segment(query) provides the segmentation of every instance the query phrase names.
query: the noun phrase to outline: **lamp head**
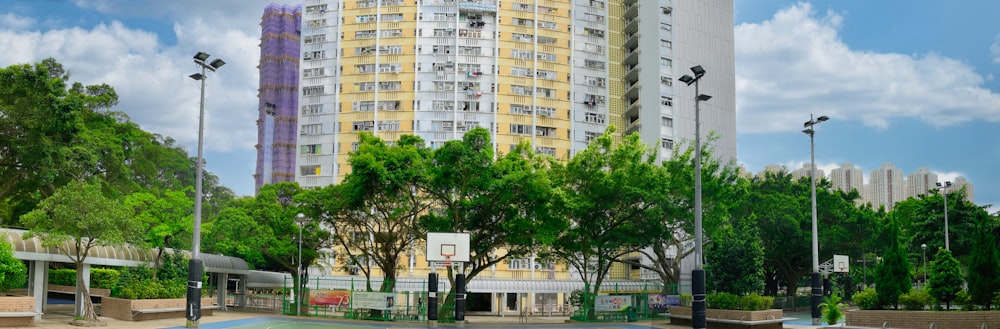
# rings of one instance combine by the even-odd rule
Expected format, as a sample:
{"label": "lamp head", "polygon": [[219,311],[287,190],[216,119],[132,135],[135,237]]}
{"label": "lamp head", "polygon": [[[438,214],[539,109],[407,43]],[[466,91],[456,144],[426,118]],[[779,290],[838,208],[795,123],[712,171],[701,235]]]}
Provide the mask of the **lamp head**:
{"label": "lamp head", "polygon": [[821,116],[816,119],[816,123],[824,122],[825,121],[829,120],[829,117],[827,116]]}
{"label": "lamp head", "polygon": [[210,56],[211,55],[205,52],[198,52],[194,57],[194,59],[198,61],[203,62],[209,58]]}
{"label": "lamp head", "polygon": [[697,101],[707,101],[712,98],[712,96],[704,94],[701,94],[696,97]]}
{"label": "lamp head", "polygon": [[196,74],[191,74],[189,77],[195,80],[204,80],[205,78],[205,76],[200,73],[194,73]]}
{"label": "lamp head", "polygon": [[926,250],[927,246],[926,244],[921,244],[921,248],[925,250]]}
{"label": "lamp head", "polygon": [[226,64],[222,59],[214,59],[209,65],[213,68],[213,72],[216,68],[217,69]]}
{"label": "lamp head", "polygon": [[695,78],[699,78],[703,76],[706,72],[702,66],[700,65],[698,65],[690,68],[693,73],[695,74]]}
{"label": "lamp head", "polygon": [[689,75],[684,75],[678,79],[680,81],[687,84],[688,85],[692,84],[695,80],[694,78]]}
{"label": "lamp head", "polygon": [[815,134],[813,133],[816,132],[812,129],[810,127],[809,129],[805,129],[801,131],[806,134],[811,136]]}

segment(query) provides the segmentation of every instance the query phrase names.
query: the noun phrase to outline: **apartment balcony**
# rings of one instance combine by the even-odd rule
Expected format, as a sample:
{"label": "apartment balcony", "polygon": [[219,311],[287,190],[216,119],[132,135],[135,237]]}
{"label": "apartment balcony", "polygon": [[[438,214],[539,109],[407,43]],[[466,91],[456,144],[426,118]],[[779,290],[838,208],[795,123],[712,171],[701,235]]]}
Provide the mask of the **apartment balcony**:
{"label": "apartment balcony", "polygon": [[623,96],[627,98],[638,98],[639,96],[639,92],[641,88],[641,86],[638,81],[636,81],[627,87],[625,94]]}
{"label": "apartment balcony", "polygon": [[625,50],[626,49],[634,49],[639,46],[638,45],[639,40],[641,36],[641,33],[636,33],[632,34],[627,34],[626,36],[626,40],[623,46]]}
{"label": "apartment balcony", "polygon": [[623,16],[625,18],[637,17],[640,5],[639,5],[638,1],[637,1],[629,5],[626,5],[625,10],[625,12]]}
{"label": "apartment balcony", "polygon": [[639,100],[637,99],[629,104],[625,112],[625,117],[638,117],[639,114],[641,110],[641,104]]}
{"label": "apartment balcony", "polygon": [[638,58],[641,51],[637,49],[630,51],[626,53],[626,56],[622,63],[626,65],[637,65],[638,63]]}
{"label": "apartment balcony", "polygon": [[626,82],[630,83],[638,80],[638,75],[641,70],[640,66],[638,65],[633,65],[626,73],[625,78]]}
{"label": "apartment balcony", "polygon": [[497,5],[496,1],[486,0],[459,0],[458,3],[460,12],[471,12],[475,13],[490,12],[497,12]]}
{"label": "apartment balcony", "polygon": [[639,119],[637,117],[636,119],[631,121],[627,126],[626,130],[624,134],[627,135],[631,134],[640,130],[642,125]]}
{"label": "apartment balcony", "polygon": [[[634,34],[638,32],[640,19],[636,17],[634,18],[626,19],[625,27],[623,31],[624,31],[625,34]],[[634,4],[633,8],[637,8],[639,6]]]}

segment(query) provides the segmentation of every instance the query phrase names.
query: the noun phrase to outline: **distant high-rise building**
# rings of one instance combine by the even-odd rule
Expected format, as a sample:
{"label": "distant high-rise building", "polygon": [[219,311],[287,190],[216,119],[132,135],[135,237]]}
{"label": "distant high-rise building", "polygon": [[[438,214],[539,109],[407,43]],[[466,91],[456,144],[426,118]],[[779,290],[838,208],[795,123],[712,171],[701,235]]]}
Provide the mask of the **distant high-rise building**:
{"label": "distant high-rise building", "polygon": [[896,202],[904,200],[906,198],[904,186],[903,172],[890,163],[885,163],[880,167],[871,171],[869,185],[870,191],[866,201],[871,202],[874,207],[885,206],[886,210],[891,210]]}
{"label": "distant high-rise building", "polygon": [[[795,170],[791,173],[793,180],[798,180],[802,178],[809,178],[811,174],[811,170],[812,166],[811,163],[804,163],[801,168]],[[817,168],[815,172],[816,181],[818,182],[826,177],[824,171],[821,169]]]}
{"label": "distant high-rise building", "polygon": [[965,200],[969,202],[974,202],[974,185],[964,177],[960,176],[955,178],[953,182],[953,186],[949,190],[949,192],[954,191],[958,191],[964,187],[966,191]]}
{"label": "distant high-rise building", "polygon": [[833,188],[845,192],[849,192],[852,190],[857,190],[863,197],[864,193],[863,186],[863,171],[850,163],[843,163],[840,167],[832,170],[829,178]]}
{"label": "distant high-rise building", "polygon": [[763,178],[769,173],[775,174],[780,173],[788,173],[787,168],[783,165],[773,164],[769,164],[764,167],[764,169],[757,173],[758,178]]}
{"label": "distant high-rise building", "polygon": [[270,4],[265,9],[261,21],[261,34],[259,72],[259,84],[258,131],[256,171],[254,175],[256,192],[263,184],[295,181],[296,141],[297,134],[300,36],[301,18],[301,5],[293,6]]}
{"label": "distant high-rise building", "polygon": [[906,197],[908,198],[917,197],[928,193],[926,192],[936,188],[936,184],[938,180],[937,174],[932,172],[927,167],[921,167],[916,170],[918,171],[908,174],[906,182]]}
{"label": "distant high-rise building", "polygon": [[497,153],[506,153],[522,141],[531,144],[536,152],[567,160],[612,126],[616,127],[615,139],[637,132],[645,144],[659,149],[662,158],[670,157],[673,147],[695,140],[695,89],[678,81],[684,75],[694,75],[690,68],[699,64],[706,72],[699,82],[699,92],[713,97],[700,103],[702,136],[712,132],[720,138],[713,143],[714,155],[725,162],[736,158],[734,33],[733,0],[588,0],[502,1],[490,0],[384,0],[378,1],[304,0],[301,46],[302,53],[298,145],[296,180],[305,188],[335,184],[349,172],[348,153],[357,148],[361,131],[371,133],[390,143],[409,133],[421,137],[434,149],[476,127],[489,129]]}

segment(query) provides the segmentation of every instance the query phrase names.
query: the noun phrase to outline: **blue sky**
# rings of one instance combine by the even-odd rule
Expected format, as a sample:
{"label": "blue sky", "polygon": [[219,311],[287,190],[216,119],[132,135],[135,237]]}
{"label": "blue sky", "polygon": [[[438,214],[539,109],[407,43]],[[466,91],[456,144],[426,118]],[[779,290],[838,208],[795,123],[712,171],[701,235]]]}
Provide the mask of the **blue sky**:
{"label": "blue sky", "polygon": [[[825,172],[847,161],[868,172],[889,161],[907,173],[926,166],[947,181],[961,175],[974,184],[976,204],[1000,204],[1000,80],[1000,19],[1000,1],[970,0],[961,2],[884,0],[827,0],[821,1],[735,0],[738,162],[754,173],[771,163],[796,169],[809,160],[809,139],[799,131],[812,112],[832,119],[816,127],[816,162]],[[255,157],[257,65],[261,13],[270,1],[252,0],[175,1],[103,0],[0,0],[0,66],[33,62],[53,56],[70,69],[73,81],[114,85],[122,99],[119,107],[146,130],[173,137],[195,154],[197,137],[198,83],[186,77],[199,69],[190,59],[195,52],[206,51],[228,63],[209,78],[206,94],[206,158],[209,170],[221,177],[223,183],[242,195],[252,194]]]}

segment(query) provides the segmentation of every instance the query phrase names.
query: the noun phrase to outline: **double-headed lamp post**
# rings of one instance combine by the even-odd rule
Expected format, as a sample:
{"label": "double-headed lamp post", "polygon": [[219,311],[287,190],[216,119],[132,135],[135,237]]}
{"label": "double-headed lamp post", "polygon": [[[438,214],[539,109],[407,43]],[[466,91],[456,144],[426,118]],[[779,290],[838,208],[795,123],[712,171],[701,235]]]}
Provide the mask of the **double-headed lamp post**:
{"label": "double-headed lamp post", "polygon": [[298,251],[297,282],[297,295],[296,293],[297,299],[295,304],[296,310],[296,315],[299,316],[301,315],[301,306],[300,304],[303,299],[302,292],[303,283],[302,282],[302,275],[303,271],[302,264],[302,232],[304,224],[305,215],[299,212],[296,216],[296,221],[299,227]]}
{"label": "double-headed lamp post", "polygon": [[943,184],[939,182],[935,184],[941,189],[944,202],[944,213],[945,245],[945,249],[950,251],[949,236],[949,229],[948,224],[949,222],[948,217],[947,194],[947,189],[951,187],[952,183],[949,181],[945,181]]}
{"label": "double-headed lamp post", "polygon": [[203,158],[204,121],[205,105],[205,82],[208,70],[214,72],[226,63],[221,59],[216,59],[206,64],[210,54],[203,52],[198,52],[194,57],[194,62],[201,67],[201,72],[190,75],[191,79],[200,80],[200,101],[198,135],[197,158],[196,167],[194,221],[193,227],[192,257],[189,263],[186,314],[187,322],[186,326],[190,328],[198,328],[201,315],[201,292],[203,269],[203,264],[200,258],[201,210],[202,206]]}
{"label": "double-headed lamp post", "polygon": [[695,203],[694,208],[696,261],[695,268],[692,272],[692,328],[698,329],[706,328],[706,306],[705,302],[706,286],[706,277],[703,267],[702,236],[702,202],[701,169],[700,126],[700,102],[709,100],[712,96],[700,94],[698,82],[706,73],[702,66],[698,65],[690,68],[694,76],[684,75],[678,80],[689,85],[695,84],[695,167],[694,171],[695,179]]}
{"label": "double-headed lamp post", "polygon": [[810,170],[811,184],[812,242],[812,263],[813,271],[811,279],[811,305],[812,325],[819,325],[821,322],[821,312],[819,306],[822,302],[823,291],[819,269],[818,240],[817,213],[816,188],[816,175],[815,154],[814,139],[815,131],[814,126],[830,119],[825,115],[814,119],[811,113],[810,120],[804,123],[804,128],[803,133],[809,135],[810,139],[811,166]]}

